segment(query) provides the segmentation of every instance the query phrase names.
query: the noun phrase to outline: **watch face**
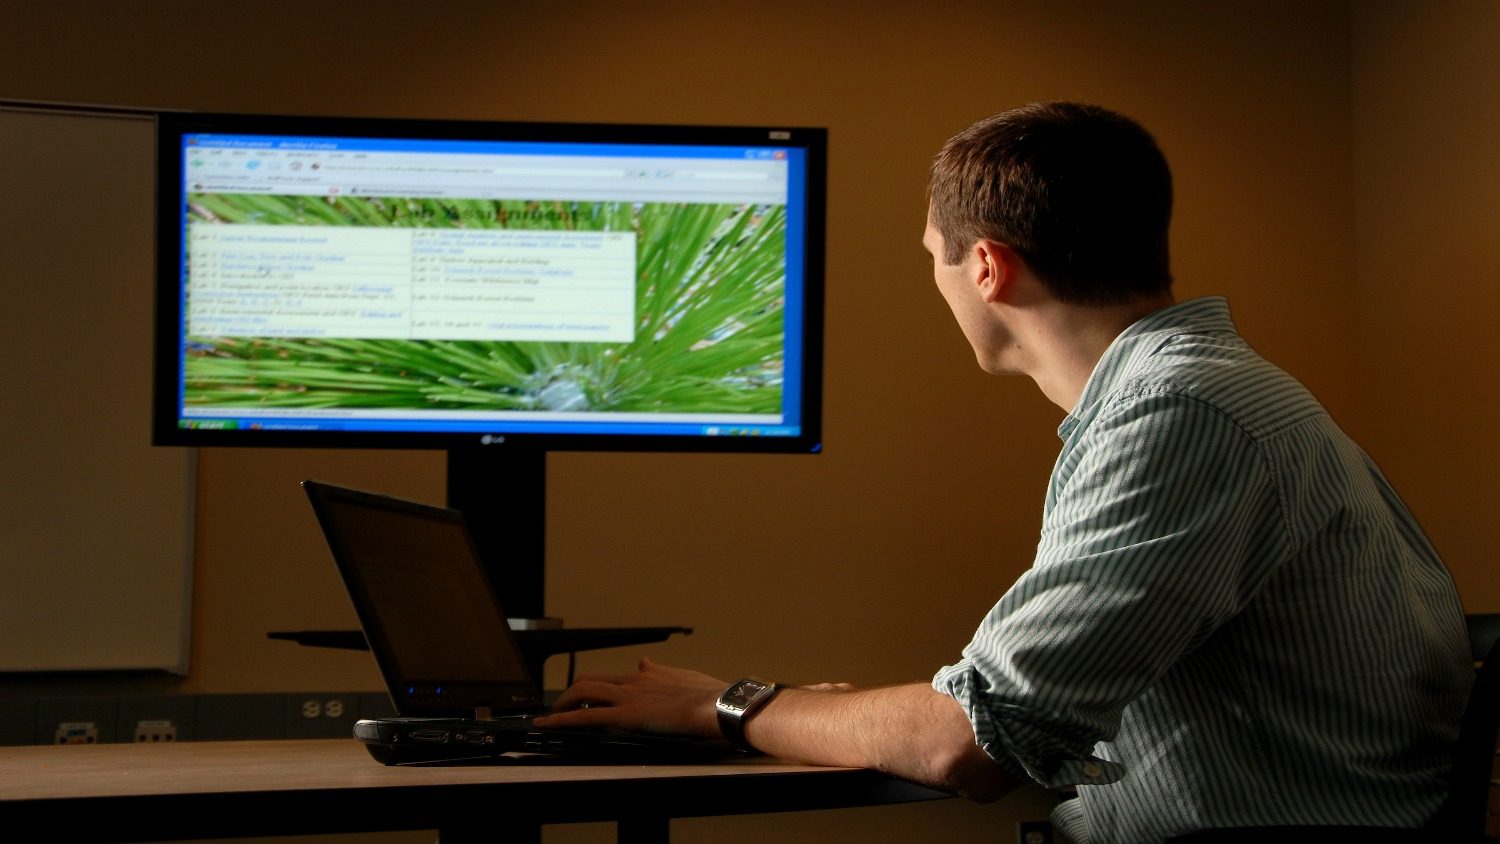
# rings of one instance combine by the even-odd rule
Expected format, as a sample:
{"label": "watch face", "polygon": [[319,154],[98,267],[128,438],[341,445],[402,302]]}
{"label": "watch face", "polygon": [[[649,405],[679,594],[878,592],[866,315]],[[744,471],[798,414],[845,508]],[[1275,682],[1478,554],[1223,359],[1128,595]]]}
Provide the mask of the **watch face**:
{"label": "watch face", "polygon": [[724,703],[741,710],[754,698],[768,688],[768,684],[752,680],[745,680],[733,686],[725,696]]}

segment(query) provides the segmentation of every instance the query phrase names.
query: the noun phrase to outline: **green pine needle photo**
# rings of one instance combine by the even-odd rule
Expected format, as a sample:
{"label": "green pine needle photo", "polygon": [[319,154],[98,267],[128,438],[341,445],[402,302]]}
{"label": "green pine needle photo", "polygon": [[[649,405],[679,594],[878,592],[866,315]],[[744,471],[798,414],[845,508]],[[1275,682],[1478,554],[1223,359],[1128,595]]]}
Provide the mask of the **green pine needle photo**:
{"label": "green pine needle photo", "polygon": [[635,338],[627,343],[216,336],[188,336],[184,378],[186,405],[221,408],[348,408],[776,414],[782,408],[785,226],[785,206],[603,202],[550,202],[218,194],[189,195],[189,222],[194,226],[235,224],[630,232],[636,237]]}

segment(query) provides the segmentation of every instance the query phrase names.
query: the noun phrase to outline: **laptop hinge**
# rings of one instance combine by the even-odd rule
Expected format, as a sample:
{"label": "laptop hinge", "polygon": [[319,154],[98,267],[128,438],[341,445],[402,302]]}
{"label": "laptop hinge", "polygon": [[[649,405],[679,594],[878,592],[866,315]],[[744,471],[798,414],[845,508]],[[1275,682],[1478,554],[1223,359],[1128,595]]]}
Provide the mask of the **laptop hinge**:
{"label": "laptop hinge", "polygon": [[486,706],[480,706],[475,708],[475,719],[482,721],[494,720],[491,713],[491,708]]}

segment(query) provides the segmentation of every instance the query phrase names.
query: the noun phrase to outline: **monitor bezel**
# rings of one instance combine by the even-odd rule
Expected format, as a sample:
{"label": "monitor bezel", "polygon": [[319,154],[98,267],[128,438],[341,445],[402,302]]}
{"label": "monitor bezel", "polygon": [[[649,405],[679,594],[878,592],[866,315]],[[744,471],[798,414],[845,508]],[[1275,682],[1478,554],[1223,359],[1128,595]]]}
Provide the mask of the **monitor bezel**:
{"label": "monitor bezel", "polygon": [[[827,130],[819,127],[537,122],[250,114],[244,113],[164,112],[157,115],[156,320],[154,330],[152,441],[154,445],[204,447],[280,447],[478,450],[750,452],[815,453],[821,450],[826,212]],[[181,368],[181,275],[183,171],[180,156],[182,135],[196,133],[299,135],[338,137],[438,138],[461,140],[535,141],[716,146],[788,146],[806,150],[805,227],[803,234],[803,318],[800,433],[793,436],[725,436],[611,433],[597,434],[528,433],[235,430],[179,427],[179,391]]]}

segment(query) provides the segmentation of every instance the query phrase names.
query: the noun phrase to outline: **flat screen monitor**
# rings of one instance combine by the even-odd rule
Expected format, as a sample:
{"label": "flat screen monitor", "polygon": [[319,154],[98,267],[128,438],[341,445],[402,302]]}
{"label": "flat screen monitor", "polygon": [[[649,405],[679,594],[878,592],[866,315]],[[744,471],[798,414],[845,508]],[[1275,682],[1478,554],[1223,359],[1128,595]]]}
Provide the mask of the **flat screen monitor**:
{"label": "flat screen monitor", "polygon": [[158,295],[153,436],[157,445],[444,449],[449,453],[449,504],[468,510],[471,522],[540,520],[546,450],[816,453],[821,447],[820,420],[826,133],[820,128],[578,124],[330,118],[183,112],[158,115]]}

